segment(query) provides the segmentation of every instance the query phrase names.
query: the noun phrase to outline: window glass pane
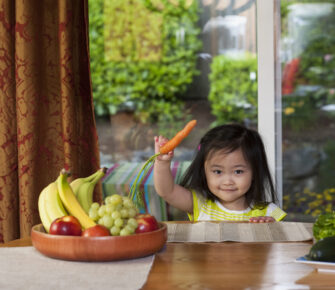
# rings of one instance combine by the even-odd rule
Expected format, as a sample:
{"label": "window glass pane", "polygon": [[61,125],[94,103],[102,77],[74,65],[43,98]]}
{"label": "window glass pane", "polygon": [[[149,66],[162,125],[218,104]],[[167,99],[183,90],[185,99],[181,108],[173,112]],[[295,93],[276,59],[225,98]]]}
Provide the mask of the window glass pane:
{"label": "window glass pane", "polygon": [[[249,126],[257,127],[257,75],[255,5],[255,0],[93,0],[89,0],[89,27],[92,87],[102,166],[112,167],[116,164],[130,165],[124,174],[129,173],[134,164],[144,162],[154,154],[154,136],[158,134],[171,138],[191,119],[198,120],[197,126],[185,140],[176,148],[174,160],[178,169],[182,168],[182,163],[191,160],[202,135],[212,126],[229,122],[238,122],[245,123]],[[116,190],[127,191],[127,185],[123,184],[112,187]]]}
{"label": "window glass pane", "polygon": [[281,48],[282,74],[282,130],[283,138],[282,142],[283,154],[283,202],[284,208],[292,219],[314,220],[316,216],[323,212],[332,212],[334,203],[335,185],[334,173],[335,169],[335,75],[335,6],[333,1],[287,1],[281,0]]}

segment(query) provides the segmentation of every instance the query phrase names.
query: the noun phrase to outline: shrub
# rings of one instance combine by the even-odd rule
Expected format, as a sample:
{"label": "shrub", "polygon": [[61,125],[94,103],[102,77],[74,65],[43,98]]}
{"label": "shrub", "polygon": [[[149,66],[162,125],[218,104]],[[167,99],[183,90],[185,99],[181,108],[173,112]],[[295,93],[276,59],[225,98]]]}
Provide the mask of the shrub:
{"label": "shrub", "polygon": [[223,55],[215,56],[211,65],[211,72],[209,76],[210,82],[210,92],[208,98],[212,107],[212,113],[217,119],[214,125],[215,125],[227,122],[244,122],[247,118],[252,121],[256,121],[257,113],[257,58],[247,53],[244,58],[239,59],[231,58]]}
{"label": "shrub", "polygon": [[186,5],[186,1],[179,1],[179,5],[173,5],[168,0],[159,1],[165,5],[157,7],[153,5],[158,1],[141,1],[127,0],[117,1],[89,0],[91,73],[92,79],[93,97],[96,115],[111,115],[123,110],[132,110],[143,123],[152,122],[160,122],[170,123],[185,116],[184,102],[181,97],[197,73],[196,66],[197,52],[202,44],[198,38],[200,32],[197,26],[198,14],[197,1],[193,1],[191,6]]}
{"label": "shrub", "polygon": [[313,217],[317,217],[318,215],[326,213],[330,213],[334,210],[335,204],[335,197],[334,199],[335,192],[335,188],[326,188],[321,192],[317,192],[311,191],[306,188],[303,192],[299,192],[289,195],[284,195],[283,200],[283,208],[286,212],[293,213],[298,213],[308,215]]}

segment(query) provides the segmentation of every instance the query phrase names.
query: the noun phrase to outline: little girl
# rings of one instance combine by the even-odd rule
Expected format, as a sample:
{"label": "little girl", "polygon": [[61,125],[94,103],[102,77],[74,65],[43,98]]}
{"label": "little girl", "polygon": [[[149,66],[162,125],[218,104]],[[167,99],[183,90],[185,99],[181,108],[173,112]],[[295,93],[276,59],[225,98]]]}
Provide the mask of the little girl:
{"label": "little girl", "polygon": [[[156,191],[166,202],[179,209],[188,213],[189,218],[194,221],[205,220],[220,220],[262,222],[281,221],[287,215],[275,203],[277,199],[269,169],[263,143],[259,134],[255,131],[238,124],[229,124],[216,127],[207,132],[201,140],[195,158],[186,172],[180,185],[174,183],[174,179],[171,172],[170,163],[173,157],[173,152],[158,156],[154,165],[154,183]],[[155,153],[159,152],[159,148],[168,141],[164,136],[155,137]]]}

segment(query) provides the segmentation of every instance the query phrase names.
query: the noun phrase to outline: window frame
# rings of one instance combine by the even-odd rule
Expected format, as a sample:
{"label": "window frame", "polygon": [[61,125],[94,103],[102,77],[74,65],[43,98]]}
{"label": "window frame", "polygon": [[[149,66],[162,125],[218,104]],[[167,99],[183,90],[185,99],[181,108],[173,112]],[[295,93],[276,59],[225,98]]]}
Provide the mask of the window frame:
{"label": "window frame", "polygon": [[256,0],[257,42],[258,74],[258,130],[263,139],[270,169],[275,181],[280,206],[282,206],[283,194],[282,186],[283,182],[282,171],[282,121],[281,114],[282,110],[281,103],[281,72],[279,51],[280,39],[280,0]]}

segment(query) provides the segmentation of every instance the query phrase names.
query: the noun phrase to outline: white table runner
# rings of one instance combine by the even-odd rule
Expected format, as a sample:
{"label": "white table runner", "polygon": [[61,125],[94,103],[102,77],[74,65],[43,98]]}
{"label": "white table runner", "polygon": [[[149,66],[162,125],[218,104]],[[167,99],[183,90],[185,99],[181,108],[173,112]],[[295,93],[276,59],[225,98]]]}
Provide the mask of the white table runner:
{"label": "white table runner", "polygon": [[208,222],[198,222],[196,223],[167,223],[168,229],[168,242],[222,242],[226,241],[245,242],[288,242],[307,241],[313,238],[312,228],[313,223],[289,222],[259,223],[237,222],[222,222],[218,223]]}
{"label": "white table runner", "polygon": [[154,255],[142,258],[119,261],[105,262],[77,262],[54,259],[45,256],[40,253],[33,247],[6,247],[0,249],[0,289],[12,290],[15,289],[26,290],[49,289],[67,289],[72,290],[81,289],[116,289],[121,290],[128,289],[140,289],[144,285],[146,281],[154,260]]}

